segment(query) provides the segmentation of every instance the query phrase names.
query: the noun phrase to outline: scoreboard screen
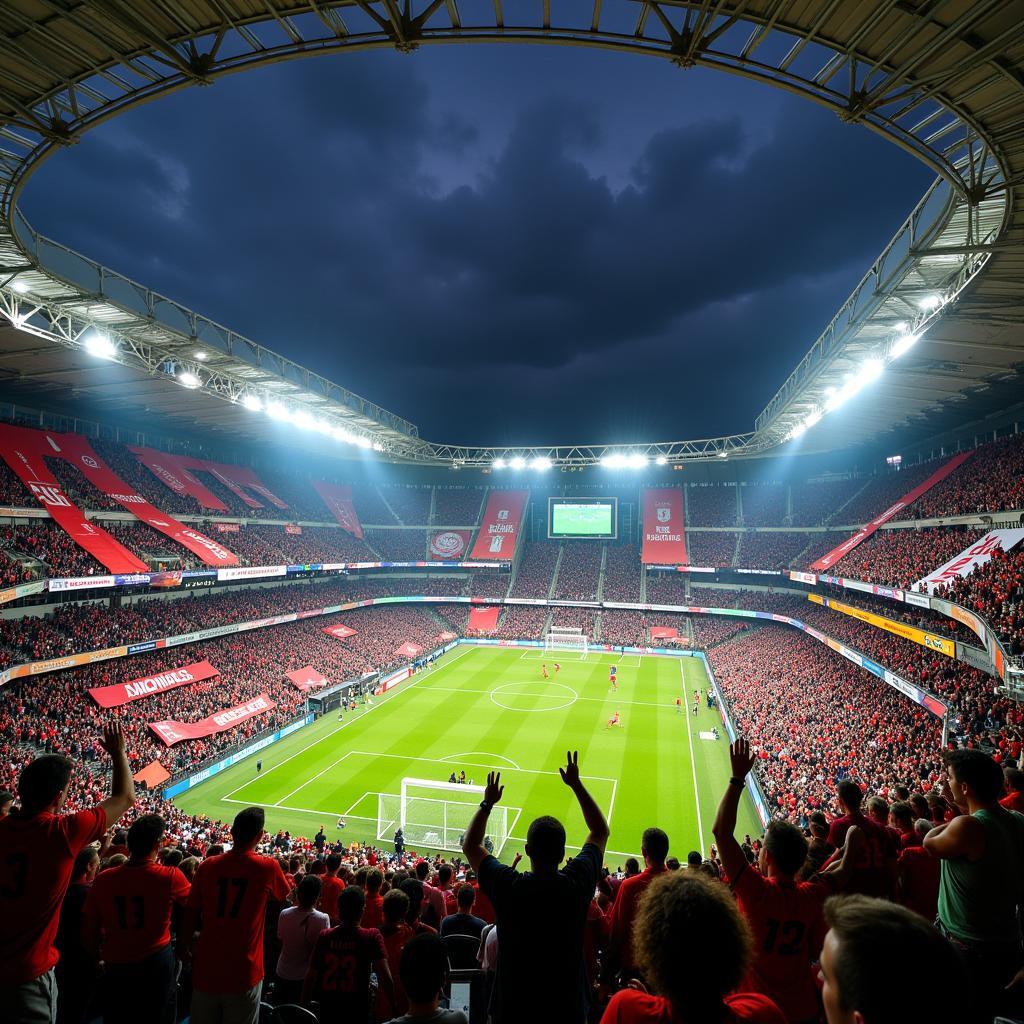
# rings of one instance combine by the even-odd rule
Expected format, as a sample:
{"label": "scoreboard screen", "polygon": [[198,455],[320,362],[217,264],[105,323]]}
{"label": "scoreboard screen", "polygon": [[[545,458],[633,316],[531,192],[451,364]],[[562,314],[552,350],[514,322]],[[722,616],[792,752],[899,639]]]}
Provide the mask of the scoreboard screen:
{"label": "scoreboard screen", "polygon": [[548,520],[548,535],[550,539],[584,538],[603,539],[614,539],[617,535],[617,498],[602,498],[584,499],[549,497]]}

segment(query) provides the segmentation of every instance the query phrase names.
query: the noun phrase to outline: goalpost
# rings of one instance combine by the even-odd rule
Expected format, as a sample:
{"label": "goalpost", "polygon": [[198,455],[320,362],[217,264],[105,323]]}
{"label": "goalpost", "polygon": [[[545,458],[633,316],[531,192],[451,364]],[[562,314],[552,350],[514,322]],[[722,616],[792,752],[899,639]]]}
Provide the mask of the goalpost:
{"label": "goalpost", "polygon": [[[462,838],[486,791],[483,786],[406,777],[401,780],[401,794],[378,793],[377,840],[391,841],[397,828],[402,829],[406,843],[411,847],[422,846],[456,852],[461,850]],[[493,807],[488,821],[486,837],[491,842],[495,856],[500,853],[508,838],[509,807],[499,804]]]}
{"label": "goalpost", "polygon": [[544,635],[544,655],[548,656],[557,653],[578,653],[584,660],[587,656],[589,649],[589,640],[582,628],[576,627],[566,627],[552,625]]}

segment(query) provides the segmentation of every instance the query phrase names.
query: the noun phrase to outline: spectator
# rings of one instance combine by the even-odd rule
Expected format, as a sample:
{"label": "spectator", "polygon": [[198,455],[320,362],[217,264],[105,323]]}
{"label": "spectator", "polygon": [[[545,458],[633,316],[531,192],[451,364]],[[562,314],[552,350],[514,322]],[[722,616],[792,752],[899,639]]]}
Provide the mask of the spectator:
{"label": "spectator", "polygon": [[611,998],[600,1024],[639,1024],[643,1022],[670,1024],[677,1021],[714,1022],[718,1024],[785,1024],[787,1018],[767,996],[751,992],[737,992],[751,962],[753,942],[750,930],[725,887],[698,872],[666,872],[652,882],[641,901],[634,931],[635,957],[651,994],[627,987]]}
{"label": "spectator", "polygon": [[18,783],[19,808],[0,820],[0,1019],[21,1022],[48,1022],[54,1018],[56,1006],[55,966],[59,958],[55,943],[61,905],[69,884],[77,853],[86,845],[100,838],[134,803],[134,786],[125,752],[124,735],[119,722],[105,725],[101,744],[111,757],[113,769],[109,797],[98,805],[71,815],[58,816],[67,797],[74,766],[68,758],[47,754],[30,762],[22,771]]}
{"label": "spectator", "polygon": [[938,911],[938,894],[942,862],[924,849],[923,839],[933,827],[930,819],[920,818],[913,824],[915,843],[906,844],[900,852],[897,868],[898,895],[900,903],[930,921],[935,921]]}
{"label": "spectator", "polygon": [[844,846],[847,832],[856,825],[863,834],[863,844],[853,866],[853,876],[850,881],[850,891],[890,898],[894,891],[897,851],[897,847],[893,837],[886,827],[863,815],[860,810],[864,792],[855,782],[847,779],[840,782],[836,790],[838,803],[846,813],[832,822],[829,834],[829,842],[837,848]]}
{"label": "spectator", "polygon": [[331,927],[330,917],[325,913],[314,908],[321,897],[321,878],[313,874],[306,874],[296,887],[296,905],[284,909],[278,917],[277,936],[282,946],[276,968],[275,1002],[279,1005],[286,1004],[297,1004],[301,998],[303,982],[308,972],[314,948],[319,935]]}
{"label": "spectator", "polygon": [[83,916],[87,896],[100,868],[100,854],[94,844],[80,850],[76,856],[70,883],[62,903],[57,938],[55,944],[60,956],[55,972],[58,992],[57,1024],[81,1024],[86,1018],[95,988],[95,960],[83,943]]}
{"label": "spectator", "polygon": [[468,1024],[466,1014],[459,1010],[441,1009],[439,1005],[448,976],[448,959],[443,942],[436,936],[424,934],[412,938],[402,951],[400,969],[401,980],[409,1002],[408,1013],[393,1020],[392,1024],[410,1024],[424,1020],[433,1024]]}
{"label": "spectator", "polygon": [[632,931],[640,899],[655,878],[666,871],[665,861],[669,850],[669,838],[663,830],[649,827],[643,834],[641,840],[641,850],[646,870],[623,881],[617,890],[610,914],[610,932],[609,945],[605,959],[605,980],[611,981],[616,972],[622,971],[631,976],[635,974],[636,966],[633,955]]}
{"label": "spectator", "polygon": [[944,752],[948,781],[944,796],[960,813],[950,821],[933,828],[924,839],[925,850],[942,861],[938,903],[938,926],[958,949],[971,976],[979,1018],[988,1020],[1005,1005],[1011,1010],[1004,988],[1022,965],[1017,911],[1024,896],[1024,815],[1003,808],[998,802],[1004,786],[1003,775],[995,761],[979,751],[964,749]]}
{"label": "spectator", "polygon": [[466,935],[478,940],[487,922],[473,914],[476,891],[471,884],[465,883],[459,889],[457,895],[457,912],[446,916],[442,921],[439,931],[442,938],[451,935]]}
{"label": "spectator", "polygon": [[1005,788],[1006,794],[999,802],[1003,807],[1017,812],[1024,813],[1024,771],[1013,767],[1006,767],[1004,771]]}
{"label": "spectator", "polygon": [[[526,851],[532,870],[521,874],[485,852],[483,844],[488,817],[493,806],[501,799],[500,774],[489,773],[483,801],[471,821],[463,841],[463,850],[495,910],[501,945],[501,968],[498,974],[496,999],[499,1014],[504,1021],[527,1020],[535,1010],[533,993],[538,983],[543,989],[547,1014],[553,1019],[581,1024],[587,1013],[583,951],[583,935],[588,909],[594,896],[609,832],[604,816],[581,781],[577,753],[570,753],[560,773],[563,782],[573,791],[589,831],[580,851],[562,870],[558,868],[565,856],[565,830],[561,823],[552,817],[537,817],[528,828]],[[536,926],[543,919],[543,929]]]}
{"label": "spectator", "polygon": [[263,955],[265,919],[268,905],[282,902],[290,891],[278,862],[253,852],[264,835],[264,809],[250,806],[236,814],[231,830],[233,845],[228,852],[204,860],[195,874],[182,927],[183,940],[179,955],[186,963],[190,958],[189,938],[198,930],[193,978],[192,1024],[219,1024],[222,1020],[246,1024],[257,1024],[264,971]]}
{"label": "spectator", "polygon": [[322,886],[320,898],[320,909],[328,915],[332,926],[338,923],[337,903],[340,893],[345,887],[345,882],[338,876],[342,863],[341,855],[337,853],[330,853],[326,859],[326,872],[321,880]]}
{"label": "spectator", "polygon": [[362,923],[365,928],[378,928],[383,921],[382,907],[383,899],[381,892],[384,879],[383,873],[376,867],[367,872],[365,883],[365,902]]}
{"label": "spectator", "polygon": [[4,819],[10,814],[14,804],[14,797],[12,793],[6,790],[0,790],[0,820]]}
{"label": "spectator", "polygon": [[891,975],[895,966],[901,979],[939,979],[942,987],[938,998],[930,999],[924,1013],[930,1024],[959,1024],[974,1019],[967,979],[962,964],[950,944],[920,916],[886,901],[858,895],[833,897],[825,903],[825,916],[829,930],[822,949],[820,977],[823,983],[822,995],[828,1024],[888,1024],[922,1017],[921,992],[916,984],[882,984],[879,980]]}
{"label": "spectator", "polygon": [[[408,1009],[408,1002],[400,977],[401,954],[404,947],[416,933],[406,922],[410,904],[409,897],[400,889],[390,889],[383,899],[383,913],[384,921],[380,929],[382,935],[395,988],[395,1013],[404,1014]],[[391,1015],[384,992],[378,990],[376,1021],[385,1021]]]}
{"label": "spectator", "polygon": [[325,1024],[335,1024],[340,1021],[366,1021],[370,1011],[370,973],[374,971],[394,1013],[395,991],[383,938],[379,930],[360,927],[365,901],[364,890],[350,885],[339,896],[339,925],[321,934],[318,938],[303,988],[302,1003],[307,1006],[315,999],[319,1001],[318,1019]]}
{"label": "spectator", "polygon": [[99,874],[92,886],[85,903],[83,933],[85,944],[105,964],[102,1001],[105,1024],[133,1024],[140,1020],[161,1024],[173,1024],[175,1017],[175,963],[171,945],[171,918],[173,904],[183,905],[189,894],[190,885],[178,868],[155,864],[166,823],[158,814],[147,814],[135,819],[128,832],[129,860],[123,866]]}

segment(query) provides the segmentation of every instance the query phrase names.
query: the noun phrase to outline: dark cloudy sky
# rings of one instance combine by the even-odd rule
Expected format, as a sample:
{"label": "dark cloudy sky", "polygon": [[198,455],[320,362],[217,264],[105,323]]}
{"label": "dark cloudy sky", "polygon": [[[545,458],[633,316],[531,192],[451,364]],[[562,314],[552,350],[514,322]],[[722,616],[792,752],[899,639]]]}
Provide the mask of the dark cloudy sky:
{"label": "dark cloudy sky", "polygon": [[682,71],[665,61],[562,47],[424,47],[411,56],[385,52],[320,57],[230,77],[159,100],[112,121],[45,165],[27,187],[22,206],[38,229],[414,420],[430,440],[463,443],[576,443],[697,437],[745,431],[930,183],[928,169],[867,130],[843,125],[834,114],[770,88],[702,69]]}

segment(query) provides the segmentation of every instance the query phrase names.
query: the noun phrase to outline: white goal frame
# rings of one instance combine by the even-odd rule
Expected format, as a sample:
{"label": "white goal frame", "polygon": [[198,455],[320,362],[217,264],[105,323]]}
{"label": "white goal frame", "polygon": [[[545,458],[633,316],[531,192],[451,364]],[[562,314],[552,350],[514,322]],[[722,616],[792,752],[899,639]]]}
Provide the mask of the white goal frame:
{"label": "white goal frame", "polygon": [[[399,794],[378,793],[377,841],[391,840],[397,827],[402,829],[407,845],[414,847],[421,846],[455,852],[461,851],[461,839],[478,807],[479,801],[452,801],[439,797],[409,796],[410,789],[444,792],[470,793],[483,798],[485,786],[411,777],[402,777]],[[500,854],[509,837],[509,807],[499,804],[493,807],[488,822],[487,834],[493,842],[495,856]]]}
{"label": "white goal frame", "polygon": [[544,656],[552,656],[556,653],[579,653],[582,659],[586,659],[590,648],[590,640],[583,629],[579,627],[567,627],[551,625],[544,635]]}

